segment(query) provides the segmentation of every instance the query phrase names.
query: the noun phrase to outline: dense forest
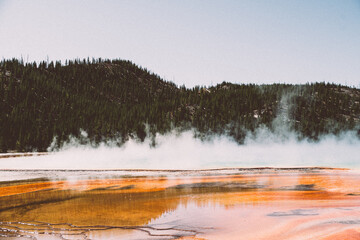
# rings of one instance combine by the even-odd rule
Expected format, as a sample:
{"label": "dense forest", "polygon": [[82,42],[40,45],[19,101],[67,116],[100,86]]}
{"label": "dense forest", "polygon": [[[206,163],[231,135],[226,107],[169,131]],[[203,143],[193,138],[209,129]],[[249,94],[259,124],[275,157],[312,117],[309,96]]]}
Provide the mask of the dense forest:
{"label": "dense forest", "polygon": [[56,136],[56,144],[60,145],[71,136],[79,137],[81,129],[86,131],[90,140],[95,144],[110,139],[118,141],[119,145],[131,138],[135,138],[142,142],[147,137],[153,138],[158,133],[162,134],[175,129],[179,130],[194,129],[195,135],[201,137],[213,134],[221,134],[229,136],[239,143],[243,143],[246,133],[263,125],[272,131],[276,130],[276,122],[288,126],[289,130],[297,132],[300,138],[308,138],[315,141],[325,134],[337,134],[344,130],[353,130],[359,133],[360,125],[360,90],[340,85],[321,83],[298,85],[280,84],[264,85],[223,83],[209,87],[196,87],[189,89],[184,86],[179,87],[142,68],[137,66],[129,61],[117,60],[87,59],[62,62],[25,63],[21,60],[13,59],[0,61],[0,152],[13,151],[45,151]]}

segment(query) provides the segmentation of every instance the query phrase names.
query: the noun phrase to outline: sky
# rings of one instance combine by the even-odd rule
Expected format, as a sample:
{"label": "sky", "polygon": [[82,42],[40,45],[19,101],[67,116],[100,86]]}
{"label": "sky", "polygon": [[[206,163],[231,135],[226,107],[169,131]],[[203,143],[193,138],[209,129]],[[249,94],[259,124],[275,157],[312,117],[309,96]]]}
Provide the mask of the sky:
{"label": "sky", "polygon": [[177,84],[192,87],[196,85],[207,86],[223,82],[268,84],[275,83],[301,83],[322,81],[360,87],[360,0],[204,0],[122,0],[118,1],[76,0],[31,0],[0,0],[0,58],[22,58],[26,61],[57,60],[92,57],[117,58],[129,60]]}

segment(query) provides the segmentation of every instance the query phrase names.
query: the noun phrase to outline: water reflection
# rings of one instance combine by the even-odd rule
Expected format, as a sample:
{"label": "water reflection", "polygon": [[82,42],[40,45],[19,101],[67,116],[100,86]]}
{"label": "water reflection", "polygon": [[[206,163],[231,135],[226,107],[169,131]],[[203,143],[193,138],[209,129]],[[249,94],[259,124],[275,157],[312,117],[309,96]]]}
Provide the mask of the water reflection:
{"label": "water reflection", "polygon": [[238,239],[239,235],[246,239],[294,239],[305,234],[316,239],[323,237],[331,237],[334,233],[334,239],[339,238],[344,230],[355,229],[351,234],[355,234],[360,225],[360,185],[359,187],[360,173],[341,170],[324,170],[310,171],[301,169],[294,171],[269,171],[241,174],[198,176],[119,177],[100,179],[82,179],[75,181],[60,180],[55,182],[45,178],[0,183],[0,237],[8,237],[42,239],[50,236],[56,239],[180,239]]}

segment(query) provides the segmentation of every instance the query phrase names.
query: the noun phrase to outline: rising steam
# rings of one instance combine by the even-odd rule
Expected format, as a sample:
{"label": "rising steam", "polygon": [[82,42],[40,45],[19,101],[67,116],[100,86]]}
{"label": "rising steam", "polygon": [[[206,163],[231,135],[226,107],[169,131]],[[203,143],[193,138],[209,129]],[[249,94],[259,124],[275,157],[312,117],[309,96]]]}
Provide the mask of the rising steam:
{"label": "rising steam", "polygon": [[347,167],[354,168],[360,167],[360,142],[354,132],[346,132],[339,136],[327,135],[316,143],[305,140],[299,141],[294,133],[289,133],[285,142],[282,135],[277,135],[265,128],[260,128],[253,134],[247,136],[244,145],[239,145],[226,137],[217,136],[208,141],[202,141],[193,137],[193,131],[188,131],[178,135],[172,133],[157,136],[158,147],[151,147],[149,138],[143,144],[135,140],[129,140],[121,148],[110,142],[101,144],[97,147],[79,144],[78,139],[73,139],[57,151],[45,156],[9,158],[0,160],[0,169],[202,169],[232,167],[247,167],[270,166],[280,167],[301,166]]}
{"label": "rising steam", "polygon": [[260,127],[255,131],[247,134],[243,145],[239,145],[227,136],[213,136],[205,141],[194,137],[196,130],[190,130],[180,133],[173,131],[167,134],[156,136],[157,147],[152,146],[153,139],[147,139],[142,143],[132,138],[119,148],[118,141],[108,141],[95,146],[87,137],[86,132],[82,132],[80,138],[72,138],[59,149],[55,149],[55,143],[49,147],[50,154],[45,156],[8,158],[0,159],[0,169],[202,169],[236,167],[295,167],[304,166],[339,167],[360,168],[360,141],[355,131],[344,132],[338,136],[330,135],[323,136],[319,141],[315,142],[305,139],[299,140],[298,134],[291,130],[289,118],[289,104],[290,94],[285,94],[279,102],[278,114],[273,123],[273,131],[265,127]]}

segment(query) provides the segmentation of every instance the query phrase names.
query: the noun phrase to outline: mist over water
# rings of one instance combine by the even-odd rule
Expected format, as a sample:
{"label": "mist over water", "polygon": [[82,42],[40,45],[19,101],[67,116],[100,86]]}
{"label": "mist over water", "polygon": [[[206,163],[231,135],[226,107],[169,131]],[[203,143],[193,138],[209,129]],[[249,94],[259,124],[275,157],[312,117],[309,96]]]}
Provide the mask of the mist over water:
{"label": "mist over water", "polygon": [[[194,131],[188,131],[178,134],[174,132],[156,137],[157,147],[151,147],[151,140],[147,139],[142,144],[132,138],[121,147],[116,146],[115,142],[107,142],[95,147],[89,142],[83,145],[85,139],[80,140],[73,138],[59,149],[46,156],[8,158],[0,159],[0,169],[203,169],[237,167],[294,167],[305,166],[339,167],[360,168],[360,141],[355,132],[345,132],[338,136],[330,135],[324,136],[317,142],[311,142],[306,139],[299,141],[296,134],[292,132],[272,132],[265,128],[260,128],[253,133],[247,135],[244,145],[239,145],[226,136],[214,136],[205,142],[193,137]],[[84,132],[83,138],[87,136]]]}
{"label": "mist over water", "polygon": [[283,94],[279,102],[277,114],[272,123],[272,130],[260,125],[254,132],[247,132],[243,145],[239,145],[232,138],[225,135],[208,135],[204,141],[194,137],[196,133],[195,129],[179,132],[175,129],[168,134],[155,136],[156,146],[153,146],[153,138],[148,138],[142,143],[135,139],[130,139],[120,147],[117,140],[105,141],[98,145],[92,144],[86,133],[82,130],[79,138],[70,137],[60,148],[56,148],[56,137],[48,149],[49,154],[44,156],[6,158],[0,159],[0,169],[81,169],[85,170],[108,169],[168,169],[185,170],[242,167],[331,167],[360,168],[360,139],[356,131],[348,131],[340,133],[336,136],[331,134],[323,136],[317,142],[307,139],[299,140],[299,134],[293,131],[290,115],[291,103],[291,98],[296,92],[292,91]]}

